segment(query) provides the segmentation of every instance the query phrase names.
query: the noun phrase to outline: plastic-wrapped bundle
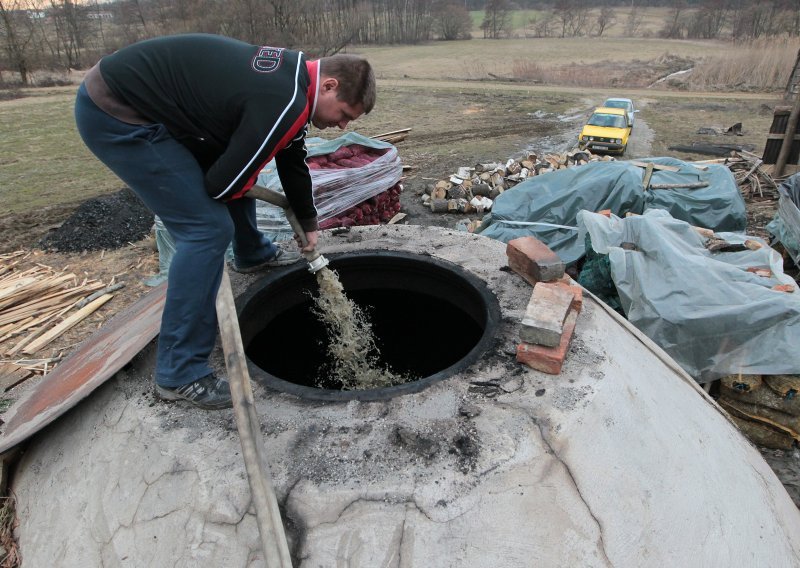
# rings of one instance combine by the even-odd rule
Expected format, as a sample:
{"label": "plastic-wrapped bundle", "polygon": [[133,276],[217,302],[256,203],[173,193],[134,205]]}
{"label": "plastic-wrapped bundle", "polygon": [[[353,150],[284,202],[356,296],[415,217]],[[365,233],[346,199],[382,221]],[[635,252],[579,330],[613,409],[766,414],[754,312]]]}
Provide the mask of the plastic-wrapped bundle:
{"label": "plastic-wrapped bundle", "polygon": [[402,168],[396,148],[373,148],[358,144],[354,144],[341,147],[331,154],[311,157],[307,159],[313,181],[315,202],[321,222],[333,218],[368,199],[384,192],[396,185],[402,175]]}
{"label": "plastic-wrapped bundle", "polygon": [[[306,139],[308,154],[307,162],[311,173],[315,203],[320,223],[339,216],[356,206],[395,187],[402,176],[402,165],[395,147],[388,143],[365,137],[356,133],[347,133],[342,136],[330,141],[319,138]],[[258,184],[277,191],[283,191],[274,163],[270,162],[258,176]]]}

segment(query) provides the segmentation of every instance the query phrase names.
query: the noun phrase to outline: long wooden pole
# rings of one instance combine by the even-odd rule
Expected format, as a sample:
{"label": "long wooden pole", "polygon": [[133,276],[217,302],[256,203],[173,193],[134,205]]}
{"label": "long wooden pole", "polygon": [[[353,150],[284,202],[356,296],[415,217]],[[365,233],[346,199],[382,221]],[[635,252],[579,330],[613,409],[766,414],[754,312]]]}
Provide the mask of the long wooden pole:
{"label": "long wooden pole", "polygon": [[777,158],[772,177],[777,178],[783,175],[790,151],[795,139],[798,121],[798,117],[800,117],[800,92],[795,94],[794,102],[788,120],[781,147]]}
{"label": "long wooden pole", "polygon": [[222,343],[229,380],[235,418],[241,442],[246,471],[253,499],[262,546],[268,568],[292,568],[291,559],[280,513],[269,473],[249,376],[229,276],[225,268],[216,301],[216,307]]}

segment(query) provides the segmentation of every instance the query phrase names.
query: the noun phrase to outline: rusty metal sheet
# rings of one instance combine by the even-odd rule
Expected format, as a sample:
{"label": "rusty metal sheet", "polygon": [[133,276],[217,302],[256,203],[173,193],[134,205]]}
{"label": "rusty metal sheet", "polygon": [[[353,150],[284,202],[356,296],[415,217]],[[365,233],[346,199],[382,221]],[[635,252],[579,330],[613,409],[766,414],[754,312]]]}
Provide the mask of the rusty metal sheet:
{"label": "rusty metal sheet", "polygon": [[158,334],[166,292],[166,282],[149,292],[124,311],[117,315],[84,342],[25,396],[16,402],[5,416],[6,426],[0,438],[0,454],[4,453],[50,424],[90,394],[118,371],[146,346]]}

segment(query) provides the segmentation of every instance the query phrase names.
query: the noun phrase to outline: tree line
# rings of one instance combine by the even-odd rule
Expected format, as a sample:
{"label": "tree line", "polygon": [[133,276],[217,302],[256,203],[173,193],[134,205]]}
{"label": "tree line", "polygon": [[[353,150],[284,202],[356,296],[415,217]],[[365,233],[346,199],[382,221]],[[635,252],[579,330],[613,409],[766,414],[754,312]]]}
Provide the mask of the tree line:
{"label": "tree line", "polygon": [[[753,2],[749,0],[671,0],[659,3],[655,0],[610,0],[600,7],[590,0],[559,0],[551,2],[499,0],[120,0],[101,2],[97,0],[0,0],[0,87],[5,83],[8,70],[24,86],[29,84],[33,70],[85,69],[106,54],[138,40],[167,34],[197,32],[221,34],[256,44],[301,48],[312,56],[330,55],[354,44],[411,44],[434,40],[471,39],[474,25],[469,10],[483,11],[480,27],[485,38],[498,39],[523,34],[530,37],[602,36],[612,25],[623,24],[626,35],[635,36],[641,33],[644,7],[657,5],[670,7],[659,35],[670,38],[721,38],[747,39],[773,35],[800,33],[800,0],[777,0]],[[520,28],[512,22],[513,13],[521,8],[536,11]]]}

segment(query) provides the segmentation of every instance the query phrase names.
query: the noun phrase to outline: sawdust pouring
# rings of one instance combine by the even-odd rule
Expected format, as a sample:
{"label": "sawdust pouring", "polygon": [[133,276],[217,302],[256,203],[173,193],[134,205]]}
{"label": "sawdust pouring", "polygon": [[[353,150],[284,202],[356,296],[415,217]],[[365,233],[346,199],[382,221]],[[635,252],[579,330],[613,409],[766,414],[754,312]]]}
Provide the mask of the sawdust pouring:
{"label": "sawdust pouring", "polygon": [[[329,369],[322,369],[323,372],[330,371],[330,376],[326,378],[340,384],[343,390],[358,390],[387,387],[406,382],[408,378],[394,373],[389,368],[381,368],[379,361],[379,351],[371,325],[365,312],[346,295],[336,272],[326,267],[316,273],[319,286],[319,293],[314,300],[314,313],[324,324],[328,333],[328,341]],[[319,377],[317,381],[322,382],[323,377]]]}

